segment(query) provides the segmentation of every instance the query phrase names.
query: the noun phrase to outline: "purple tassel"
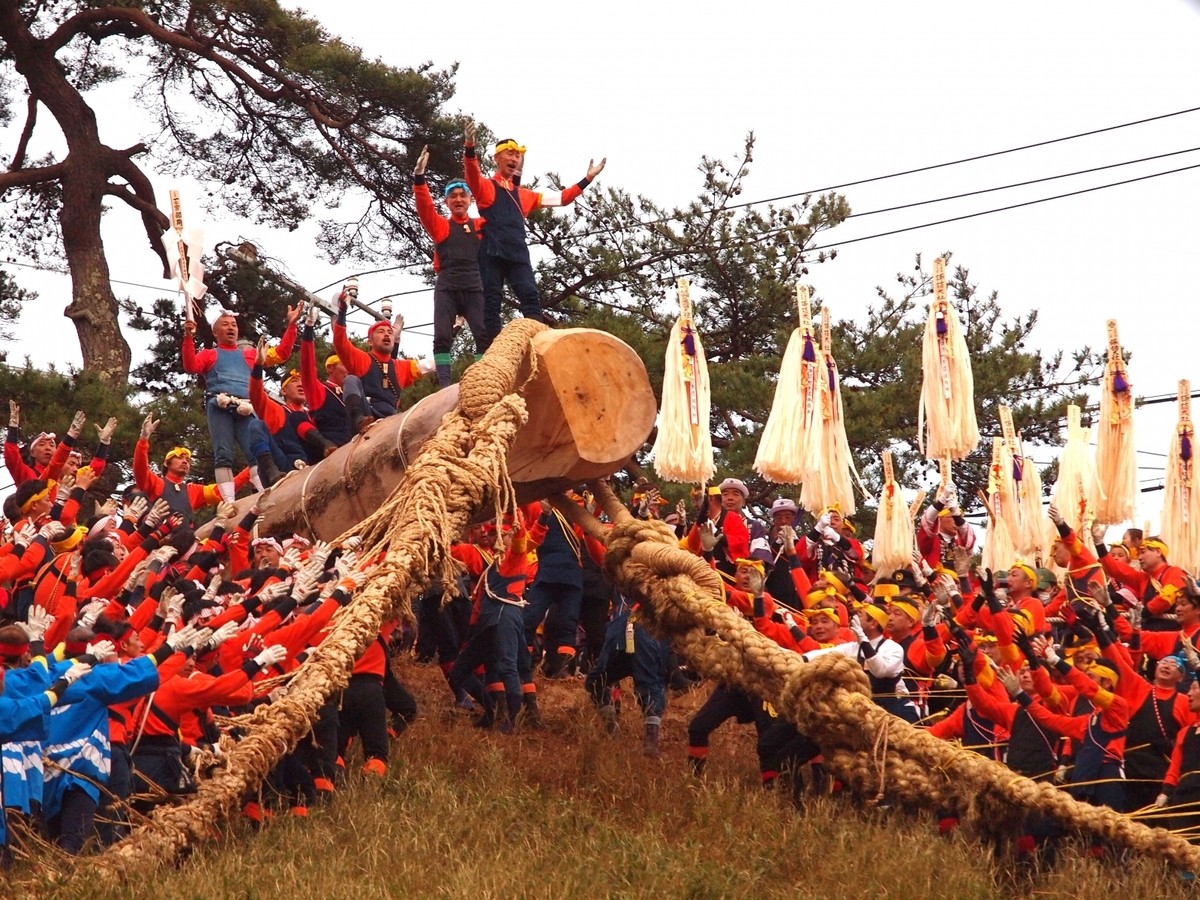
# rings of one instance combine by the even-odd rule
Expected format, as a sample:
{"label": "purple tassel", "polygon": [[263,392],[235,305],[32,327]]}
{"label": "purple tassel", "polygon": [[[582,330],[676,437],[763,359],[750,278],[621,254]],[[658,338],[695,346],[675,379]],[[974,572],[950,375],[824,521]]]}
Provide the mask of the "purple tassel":
{"label": "purple tassel", "polygon": [[1129,386],[1121,370],[1114,371],[1113,382],[1113,389],[1115,393],[1121,394],[1126,392],[1129,390]]}
{"label": "purple tassel", "polygon": [[806,336],[804,340],[805,341],[802,355],[804,362],[815,363],[816,359],[815,351],[812,339],[810,336]]}
{"label": "purple tassel", "polygon": [[833,392],[836,388],[836,378],[835,369],[831,360],[827,364],[827,370],[829,386],[830,391]]}
{"label": "purple tassel", "polygon": [[1020,457],[1013,456],[1013,475],[1014,481],[1019,482],[1023,481],[1023,462]]}
{"label": "purple tassel", "polygon": [[1192,445],[1190,432],[1185,431],[1181,436],[1180,456],[1182,461],[1189,462],[1192,457]]}
{"label": "purple tassel", "polygon": [[936,332],[938,336],[946,336],[948,328],[944,312],[938,312],[936,315]]}
{"label": "purple tassel", "polygon": [[696,353],[695,337],[693,331],[690,327],[686,327],[683,336],[682,340],[684,348],[686,354],[694,357]]}

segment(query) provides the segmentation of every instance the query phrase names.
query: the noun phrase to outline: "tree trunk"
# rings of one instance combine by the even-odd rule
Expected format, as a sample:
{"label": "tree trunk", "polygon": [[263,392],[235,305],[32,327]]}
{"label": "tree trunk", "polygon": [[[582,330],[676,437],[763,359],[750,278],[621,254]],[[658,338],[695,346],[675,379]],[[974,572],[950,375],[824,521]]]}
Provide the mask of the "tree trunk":
{"label": "tree trunk", "polygon": [[[545,330],[534,337],[533,346],[538,358],[537,374],[522,390],[530,418],[518,433],[508,457],[508,469],[520,501],[527,502],[614,473],[642,446],[653,426],[657,411],[654,396],[642,361],[630,347],[611,334],[587,329]],[[362,521],[391,495],[408,465],[459,399],[457,385],[428,396],[408,411],[378,421],[370,430],[320,463],[289,474],[272,489],[259,523],[259,533],[290,532],[330,540]],[[254,497],[238,501],[238,518],[254,503]]]}

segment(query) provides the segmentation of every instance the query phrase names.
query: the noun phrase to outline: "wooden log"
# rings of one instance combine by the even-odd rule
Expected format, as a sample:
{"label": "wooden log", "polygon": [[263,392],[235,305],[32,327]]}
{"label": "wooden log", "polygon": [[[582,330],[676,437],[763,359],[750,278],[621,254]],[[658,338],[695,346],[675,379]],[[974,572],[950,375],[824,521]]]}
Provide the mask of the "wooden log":
{"label": "wooden log", "polygon": [[[519,432],[509,456],[509,473],[522,503],[614,473],[643,445],[654,424],[657,408],[645,367],[630,346],[606,333],[585,328],[540,331],[532,340],[537,359],[537,375],[521,390],[529,411],[529,421]],[[271,490],[259,520],[260,533],[288,531],[314,538],[332,539],[362,521],[393,492],[408,464],[458,401],[457,384],[425,397],[409,410],[377,421],[370,429],[320,463],[286,475]],[[237,502],[239,517],[254,501],[248,497]]]}

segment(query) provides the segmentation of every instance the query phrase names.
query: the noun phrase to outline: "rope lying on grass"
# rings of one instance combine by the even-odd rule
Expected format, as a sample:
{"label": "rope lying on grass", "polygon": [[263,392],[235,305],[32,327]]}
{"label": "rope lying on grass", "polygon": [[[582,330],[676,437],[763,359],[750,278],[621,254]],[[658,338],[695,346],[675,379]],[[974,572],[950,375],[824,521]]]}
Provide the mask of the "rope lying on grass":
{"label": "rope lying on grass", "polygon": [[1019,776],[1003,765],[909,725],[871,702],[868,678],[859,664],[839,654],[824,655],[808,663],[759,633],[723,600],[718,575],[701,559],[679,548],[674,533],[661,522],[636,520],[603,482],[591,486],[613,526],[610,531],[574,503],[555,497],[554,506],[608,546],[606,570],[626,596],[641,602],[641,623],[653,633],[671,638],[679,652],[704,675],[728,681],[764,699],[822,748],[826,766],[862,798],[884,798],[933,810],[951,810],[994,834],[1013,834],[1026,812],[1049,815],[1069,830],[1099,837],[1192,870],[1200,869],[1200,848],[1167,831],[1151,828],[1111,809],[1078,802],[1057,787]]}
{"label": "rope lying on grass", "polygon": [[546,326],[528,319],[515,321],[503,331],[484,358],[469,369],[461,382],[459,403],[413,461],[391,498],[354,531],[363,538],[362,559],[379,559],[365,585],[335,618],[331,632],[294,675],[283,698],[253,712],[246,736],[228,753],[226,764],[200,783],[198,793],[182,805],[159,808],[149,822],[97,857],[87,860],[86,873],[111,880],[176,859],[182,852],[211,838],[213,826],[238,808],[243,797],[260,786],[274,766],[304,736],[327,698],[347,684],[354,660],[375,639],[384,620],[396,611],[411,616],[410,599],[433,581],[453,579],[447,551],[476,512],[490,503],[498,513],[515,508],[515,497],[505,462],[513,437],[528,417],[523,399],[517,395],[519,372],[532,373],[537,365],[530,338]]}

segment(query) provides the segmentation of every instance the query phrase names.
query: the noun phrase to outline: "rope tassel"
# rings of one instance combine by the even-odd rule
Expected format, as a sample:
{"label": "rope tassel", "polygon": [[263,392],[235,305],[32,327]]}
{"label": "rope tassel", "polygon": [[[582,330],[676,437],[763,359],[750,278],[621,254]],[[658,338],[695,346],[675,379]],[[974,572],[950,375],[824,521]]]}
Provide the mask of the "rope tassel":
{"label": "rope tassel", "polygon": [[797,286],[798,327],[793,330],[783,356],[770,414],[762,432],[754,464],[755,471],[776,483],[795,484],[802,482],[811,471],[812,445],[819,444],[824,421],[822,416],[816,413],[820,387],[817,375],[817,354],[812,331],[809,291],[806,286]]}
{"label": "rope tassel", "polygon": [[657,435],[653,450],[655,471],[663,478],[676,482],[707,483],[715,470],[710,425],[710,387],[706,361],[700,339],[693,322],[688,279],[678,280],[680,314],[671,331],[666,352],[662,398]]}
{"label": "rope tassel", "polygon": [[1190,416],[1190,382],[1182,379],[1178,388],[1179,419],[1174,431],[1166,465],[1165,489],[1160,533],[1170,552],[1170,563],[1194,572],[1200,563],[1200,481],[1194,477],[1192,454],[1194,429]]}
{"label": "rope tassel", "polygon": [[1100,413],[1096,436],[1096,469],[1099,495],[1095,512],[1096,521],[1116,523],[1133,519],[1135,512],[1135,501],[1137,490],[1137,464],[1135,451],[1132,392],[1119,341],[1116,320],[1107,320],[1108,347],[1106,369],[1100,393]]}
{"label": "rope tassel", "polygon": [[920,449],[930,459],[963,459],[977,447],[980,438],[974,407],[974,388],[968,348],[953,305],[947,299],[945,269],[945,259],[935,259],[933,276],[934,298],[931,304],[922,344],[923,378],[918,415],[918,441]]}
{"label": "rope tassel", "polygon": [[914,535],[910,507],[905,501],[895,480],[891,451],[883,451],[882,462],[885,482],[880,497],[871,560],[872,565],[877,572],[886,573],[909,566],[912,561],[914,549]]}

